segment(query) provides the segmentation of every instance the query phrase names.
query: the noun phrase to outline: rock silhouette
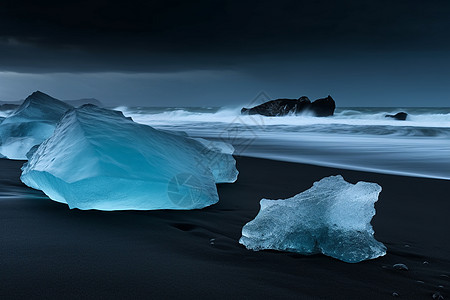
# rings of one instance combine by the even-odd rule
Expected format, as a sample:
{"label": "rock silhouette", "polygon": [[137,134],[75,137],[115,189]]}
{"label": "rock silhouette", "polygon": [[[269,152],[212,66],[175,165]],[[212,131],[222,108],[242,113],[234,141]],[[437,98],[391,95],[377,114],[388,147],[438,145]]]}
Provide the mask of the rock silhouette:
{"label": "rock silhouette", "polygon": [[394,115],[392,115],[388,114],[384,116],[387,118],[392,118],[398,120],[406,120],[408,114],[404,112],[400,112]]}
{"label": "rock silhouette", "polygon": [[242,108],[241,114],[246,114],[253,115],[258,114],[266,116],[285,116],[291,114],[296,115],[308,112],[312,112],[315,116],[320,117],[332,116],[336,107],[335,102],[329,94],[326,98],[322,98],[311,102],[307,96],[303,96],[298,99],[280,99],[272,100],[251,108]]}

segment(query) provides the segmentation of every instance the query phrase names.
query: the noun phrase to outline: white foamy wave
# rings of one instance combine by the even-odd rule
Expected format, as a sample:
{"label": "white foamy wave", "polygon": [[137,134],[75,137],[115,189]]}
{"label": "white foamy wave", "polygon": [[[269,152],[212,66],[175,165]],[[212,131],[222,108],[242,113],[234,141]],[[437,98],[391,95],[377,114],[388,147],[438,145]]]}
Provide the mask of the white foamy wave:
{"label": "white foamy wave", "polygon": [[413,121],[428,124],[441,123],[446,124],[450,123],[450,114],[431,114],[413,115],[414,114],[410,115],[411,121]]}
{"label": "white foamy wave", "polygon": [[[382,112],[372,113],[362,112],[355,110],[343,110],[335,113],[334,118],[342,120],[346,119],[365,120],[386,120],[386,115],[394,115],[401,110],[396,110]],[[423,125],[429,124],[433,124],[439,122],[450,123],[450,113],[426,113],[408,112],[408,110],[402,110],[408,113],[407,121],[424,123]]]}
{"label": "white foamy wave", "polygon": [[10,114],[12,114],[10,113],[14,111],[12,110],[6,110],[4,111],[0,110],[0,118],[5,118]]}
{"label": "white foamy wave", "polygon": [[125,116],[132,117],[137,122],[150,125],[159,125],[179,123],[204,122],[208,123],[215,122],[230,123],[241,113],[237,110],[231,109],[221,109],[217,111],[212,109],[205,111],[191,111],[180,108],[175,108],[163,111],[159,110],[151,111],[150,109],[142,110],[134,108],[118,107],[114,110],[119,110],[123,112]]}
{"label": "white foamy wave", "polygon": [[362,111],[347,109],[341,111],[337,111],[334,116],[328,117],[317,117],[307,114],[299,116],[291,115],[280,117],[267,117],[259,115],[240,115],[240,108],[234,108],[210,109],[203,111],[198,110],[194,111],[182,108],[162,110],[141,109],[137,108],[117,107],[116,110],[122,111],[126,116],[130,116],[137,122],[153,126],[182,124],[193,123],[240,123],[248,126],[259,125],[267,126],[276,125],[296,126],[319,125],[340,125],[363,126],[396,126],[431,127],[450,128],[450,113],[426,113],[418,114],[413,112],[408,114],[407,120],[401,121],[384,117],[388,114],[395,114],[400,110],[389,110],[380,112]]}

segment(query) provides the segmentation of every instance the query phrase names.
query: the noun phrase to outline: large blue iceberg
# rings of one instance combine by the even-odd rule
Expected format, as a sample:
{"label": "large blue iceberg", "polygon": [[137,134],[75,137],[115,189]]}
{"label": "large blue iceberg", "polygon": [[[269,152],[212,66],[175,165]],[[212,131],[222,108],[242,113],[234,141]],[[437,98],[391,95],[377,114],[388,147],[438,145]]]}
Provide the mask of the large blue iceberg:
{"label": "large blue iceberg", "polygon": [[[121,112],[99,108],[93,105],[84,105],[79,108],[69,110],[61,119],[52,136],[40,145],[29,151],[29,161],[24,165],[21,180],[30,187],[41,190],[53,200],[68,204],[70,208],[109,210],[193,209],[206,207],[219,201],[215,183],[222,182],[235,182],[238,173],[235,166],[235,160],[229,152],[223,151],[226,146],[222,143],[206,144],[183,135],[155,129],[149,126],[136,123],[129,118],[124,117]],[[221,167],[222,171],[214,168]]]}
{"label": "large blue iceberg", "polygon": [[27,97],[23,103],[11,114],[0,123],[0,154],[10,159],[26,159],[26,154],[33,146],[41,143],[46,139],[51,136],[55,128],[56,124],[66,111],[72,108],[72,106],[49,96],[41,92],[37,91]]}
{"label": "large blue iceberg", "polygon": [[293,252],[307,255],[321,253],[349,263],[356,263],[364,260],[373,259],[386,254],[386,247],[374,238],[374,232],[370,222],[375,213],[374,203],[378,200],[378,196],[382,189],[377,183],[360,182],[353,184],[347,182],[339,175],[324,178],[314,183],[313,187],[291,198],[283,200],[274,200],[262,199],[260,203],[261,208],[257,216],[243,227],[240,242],[248,248],[256,251],[266,249],[270,249]]}

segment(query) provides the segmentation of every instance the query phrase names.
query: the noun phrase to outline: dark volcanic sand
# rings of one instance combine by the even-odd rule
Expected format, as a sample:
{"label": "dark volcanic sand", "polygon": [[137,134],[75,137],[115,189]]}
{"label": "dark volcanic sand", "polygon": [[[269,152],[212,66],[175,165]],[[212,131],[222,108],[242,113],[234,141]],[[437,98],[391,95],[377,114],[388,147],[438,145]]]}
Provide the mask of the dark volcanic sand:
{"label": "dark volcanic sand", "polygon": [[[433,299],[433,294],[439,292],[448,300],[450,281],[450,204],[449,199],[450,181],[377,174],[258,159],[238,157],[239,180],[235,183],[219,185],[220,202],[212,207],[195,211],[135,211],[111,212],[70,210],[68,206],[51,201],[41,194],[22,185],[19,180],[21,162],[0,159],[0,298],[124,298],[235,298],[360,299],[391,299],[396,292],[404,299]],[[261,197],[276,199],[290,197],[310,187],[315,180],[341,173],[346,180],[353,182],[362,180],[380,183],[383,190],[376,205],[377,213],[373,221],[376,237],[388,247],[388,254],[384,257],[356,264],[348,264],[322,255],[306,256],[272,251],[252,252],[238,244],[242,226],[257,214]],[[394,270],[391,266],[397,263],[407,264],[409,271]],[[209,239],[215,239],[213,246]]]}

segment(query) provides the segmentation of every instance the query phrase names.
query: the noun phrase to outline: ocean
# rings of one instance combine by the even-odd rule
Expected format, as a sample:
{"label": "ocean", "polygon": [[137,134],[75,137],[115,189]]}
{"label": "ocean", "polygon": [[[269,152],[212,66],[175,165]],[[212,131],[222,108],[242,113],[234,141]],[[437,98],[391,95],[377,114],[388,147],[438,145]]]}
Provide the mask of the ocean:
{"label": "ocean", "polygon": [[[122,107],[113,108],[122,111],[127,117],[132,117],[134,121],[152,126],[159,129],[183,131],[194,137],[201,137],[231,143],[235,148],[236,155],[343,168],[348,169],[411,176],[450,179],[450,107],[435,108],[399,107],[347,107],[337,108],[334,116],[318,118],[307,114],[303,115],[279,117],[267,117],[256,115],[240,115],[240,107]],[[394,114],[401,111],[408,112],[407,121],[400,121],[385,117],[386,114]]]}

